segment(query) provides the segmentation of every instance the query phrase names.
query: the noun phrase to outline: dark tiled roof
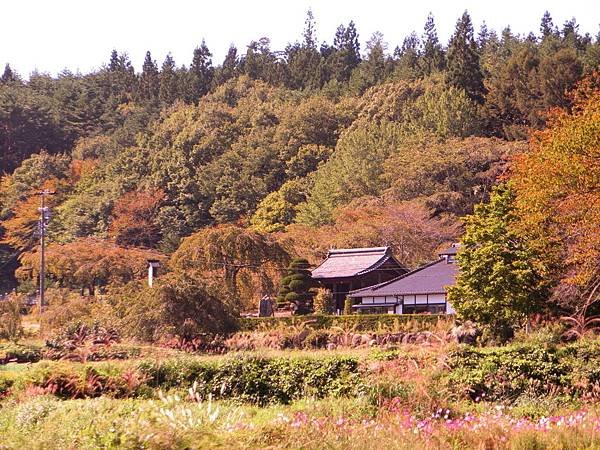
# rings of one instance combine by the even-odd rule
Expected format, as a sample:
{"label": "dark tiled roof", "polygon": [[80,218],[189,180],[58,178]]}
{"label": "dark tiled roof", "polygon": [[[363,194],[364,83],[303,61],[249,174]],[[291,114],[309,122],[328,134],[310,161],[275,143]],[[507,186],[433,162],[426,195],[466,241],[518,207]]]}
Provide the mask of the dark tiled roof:
{"label": "dark tiled roof", "polygon": [[387,282],[354,291],[350,293],[350,297],[388,296],[399,295],[424,294],[442,293],[446,292],[446,286],[455,284],[455,278],[458,271],[458,266],[454,263],[449,263],[445,258],[441,258],[401,276]]}
{"label": "dark tiled roof", "polygon": [[400,269],[400,265],[394,258],[389,247],[375,247],[371,248],[337,249],[329,251],[326,259],[316,268],[312,272],[312,278],[317,279],[342,278],[355,276],[364,274],[376,269],[388,261],[393,261]]}

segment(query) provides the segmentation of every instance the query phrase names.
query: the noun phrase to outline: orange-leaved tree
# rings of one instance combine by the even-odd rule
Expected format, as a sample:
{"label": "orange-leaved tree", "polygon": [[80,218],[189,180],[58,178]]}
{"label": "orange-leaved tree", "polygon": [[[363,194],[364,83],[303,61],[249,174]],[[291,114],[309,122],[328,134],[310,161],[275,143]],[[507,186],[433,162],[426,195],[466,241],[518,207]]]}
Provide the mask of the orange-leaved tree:
{"label": "orange-leaved tree", "polygon": [[569,298],[560,299],[577,309],[582,307],[587,297],[584,293],[592,290],[600,281],[600,74],[596,73],[580,84],[573,96],[574,104],[572,110],[552,110],[548,128],[533,135],[529,151],[516,159],[512,176],[517,193],[517,204],[521,218],[521,226],[531,234],[553,260],[558,268],[556,278],[575,289],[580,295],[573,295],[573,289],[562,290],[570,293]]}
{"label": "orange-leaved tree", "polygon": [[[81,289],[82,293],[87,289],[91,295],[97,286],[107,286],[122,285],[134,280],[142,278],[146,272],[148,259],[163,259],[162,255],[154,251],[131,248],[124,248],[108,241],[90,238],[82,238],[66,244],[59,244],[55,243],[48,245],[46,253],[46,270],[49,278],[57,282],[62,287]],[[22,254],[21,261],[22,265],[17,274],[21,279],[38,276],[38,267],[39,255],[37,251]]]}
{"label": "orange-leaved tree", "polygon": [[115,240],[118,245],[150,248],[154,248],[158,243],[161,238],[161,231],[155,220],[159,208],[165,197],[164,191],[158,190],[152,190],[150,191],[135,191],[127,193],[120,197],[114,205],[113,214],[113,219],[109,228],[109,233]]}
{"label": "orange-leaved tree", "polygon": [[318,263],[330,248],[388,246],[392,247],[395,256],[409,268],[435,258],[435,251],[440,245],[454,241],[460,233],[460,226],[457,220],[450,217],[433,217],[433,211],[418,201],[401,201],[372,197],[358,199],[334,212],[335,220],[334,225],[326,225],[316,228],[298,224],[290,225],[282,236],[292,242],[297,253],[309,257],[312,263]]}

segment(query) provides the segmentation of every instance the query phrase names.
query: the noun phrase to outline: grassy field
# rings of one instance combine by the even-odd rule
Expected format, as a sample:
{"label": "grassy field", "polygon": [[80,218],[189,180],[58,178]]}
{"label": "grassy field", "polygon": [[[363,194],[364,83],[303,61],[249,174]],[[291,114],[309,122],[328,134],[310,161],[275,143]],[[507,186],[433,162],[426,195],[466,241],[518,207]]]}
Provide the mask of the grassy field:
{"label": "grassy field", "polygon": [[98,361],[51,361],[43,359],[32,363],[0,365],[0,449],[195,448],[327,448],[342,449],[418,448],[561,449],[600,448],[600,340],[587,340],[569,344],[558,344],[533,339],[501,347],[478,348],[455,344],[402,344],[387,349],[366,347],[329,350],[269,350],[211,355],[190,354],[176,350],[125,344],[138,349],[125,359]]}

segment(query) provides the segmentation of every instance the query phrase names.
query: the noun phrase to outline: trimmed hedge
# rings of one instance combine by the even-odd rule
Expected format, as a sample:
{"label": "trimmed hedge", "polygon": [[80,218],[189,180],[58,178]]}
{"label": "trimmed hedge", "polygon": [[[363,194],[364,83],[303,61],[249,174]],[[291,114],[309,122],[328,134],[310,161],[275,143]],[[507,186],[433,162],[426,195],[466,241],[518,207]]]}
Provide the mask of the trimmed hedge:
{"label": "trimmed hedge", "polygon": [[325,329],[333,327],[352,328],[356,331],[377,331],[382,327],[394,327],[398,330],[413,331],[421,331],[426,330],[440,321],[454,320],[450,316],[439,314],[434,315],[426,314],[403,315],[387,314],[358,314],[354,315],[311,315],[280,317],[256,317],[239,319],[239,331],[264,331],[287,326],[297,326],[305,323],[313,329]]}

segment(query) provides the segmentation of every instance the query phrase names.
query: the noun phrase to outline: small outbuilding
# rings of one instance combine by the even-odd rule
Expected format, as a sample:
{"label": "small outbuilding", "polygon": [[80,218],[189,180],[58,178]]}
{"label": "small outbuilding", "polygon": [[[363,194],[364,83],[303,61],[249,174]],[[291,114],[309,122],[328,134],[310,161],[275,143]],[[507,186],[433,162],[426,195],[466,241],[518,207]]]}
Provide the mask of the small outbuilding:
{"label": "small outbuilding", "polygon": [[344,301],[351,291],[384,282],[393,279],[408,272],[393,255],[390,247],[374,247],[371,248],[335,249],[329,251],[325,260],[312,271],[312,278],[320,285],[330,290],[333,294],[336,311],[341,312],[344,308]]}
{"label": "small outbuilding", "polygon": [[454,314],[454,310],[447,300],[447,287],[454,285],[458,269],[456,262],[456,256],[459,244],[453,244],[451,247],[439,253],[439,259],[393,279],[373,286],[355,290],[348,295],[356,301],[352,308],[362,313],[417,314],[421,313],[440,314]]}

